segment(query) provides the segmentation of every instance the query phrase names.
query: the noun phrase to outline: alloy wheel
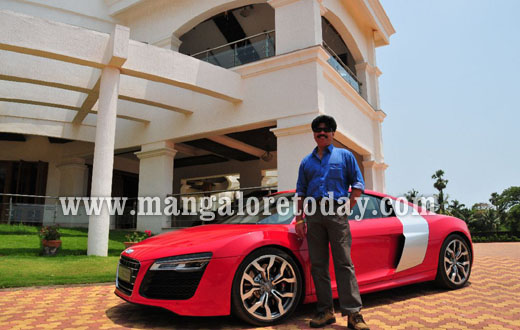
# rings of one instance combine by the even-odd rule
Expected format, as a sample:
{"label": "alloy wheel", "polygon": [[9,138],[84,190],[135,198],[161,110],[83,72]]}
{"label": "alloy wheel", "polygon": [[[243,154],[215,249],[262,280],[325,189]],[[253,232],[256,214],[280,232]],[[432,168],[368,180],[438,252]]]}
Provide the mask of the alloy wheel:
{"label": "alloy wheel", "polygon": [[296,275],[295,270],[291,264],[281,256],[269,254],[270,255],[263,255],[255,259],[246,266],[241,278],[239,291],[241,300],[245,309],[252,317],[260,319],[264,321],[272,321],[281,317],[287,313],[296,300],[298,287],[298,279]]}
{"label": "alloy wheel", "polygon": [[470,254],[466,245],[459,239],[454,239],[449,242],[445,250],[444,255],[444,270],[449,281],[455,285],[459,285],[463,283],[467,280],[469,273],[471,264],[470,259]]}

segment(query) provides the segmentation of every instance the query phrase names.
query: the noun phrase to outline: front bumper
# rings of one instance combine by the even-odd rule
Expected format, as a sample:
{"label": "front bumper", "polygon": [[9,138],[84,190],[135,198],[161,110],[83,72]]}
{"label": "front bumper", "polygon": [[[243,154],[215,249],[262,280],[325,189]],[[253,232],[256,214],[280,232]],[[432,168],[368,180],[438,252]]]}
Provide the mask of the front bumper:
{"label": "front bumper", "polygon": [[[145,276],[155,260],[137,261],[126,256],[122,256],[120,263],[124,262],[128,264],[130,258],[130,264],[134,270],[132,274],[133,287],[124,282],[119,282],[116,278],[116,285],[115,294],[128,302],[145,305],[155,306],[167,309],[179,315],[194,316],[217,316],[230,314],[231,293],[233,278],[242,257],[212,258],[206,267],[196,287],[194,294],[186,294],[186,286],[182,286],[181,292],[172,292],[172,299],[154,299],[146,297],[149,290],[143,289],[150,286],[150,276]],[[191,286],[196,282],[195,280],[189,283]],[[135,262],[139,263],[138,268]],[[164,282],[164,278],[159,280]]]}

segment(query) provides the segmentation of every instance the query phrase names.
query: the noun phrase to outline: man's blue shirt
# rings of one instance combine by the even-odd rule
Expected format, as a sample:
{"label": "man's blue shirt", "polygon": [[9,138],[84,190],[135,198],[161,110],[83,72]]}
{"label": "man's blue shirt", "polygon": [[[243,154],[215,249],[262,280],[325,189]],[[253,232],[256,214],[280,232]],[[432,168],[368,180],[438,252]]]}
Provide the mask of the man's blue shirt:
{"label": "man's blue shirt", "polygon": [[349,187],[364,190],[365,184],[360,169],[354,156],[350,151],[340,148],[336,148],[331,144],[324,150],[322,159],[319,158],[317,147],[303,159],[300,165],[296,192],[301,196],[318,198],[327,197],[329,192],[333,193],[336,200],[342,197],[348,197]]}

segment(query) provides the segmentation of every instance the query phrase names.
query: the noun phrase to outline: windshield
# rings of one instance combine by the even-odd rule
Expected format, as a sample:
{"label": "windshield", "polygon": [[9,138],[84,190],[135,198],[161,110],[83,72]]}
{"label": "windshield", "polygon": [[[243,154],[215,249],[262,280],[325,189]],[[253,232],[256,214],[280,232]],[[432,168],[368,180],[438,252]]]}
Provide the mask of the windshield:
{"label": "windshield", "polygon": [[[233,208],[234,215],[229,216],[222,219],[217,222],[223,224],[289,224],[294,217],[293,202],[292,198],[295,193],[288,193],[284,194],[279,194],[259,199],[259,203],[253,202],[249,202],[251,206],[251,211],[258,211],[251,214],[247,214],[246,207],[248,203],[248,199],[244,199],[243,204],[243,215],[238,215],[237,212],[239,207],[237,204],[233,204],[232,210]],[[277,213],[277,205],[280,204],[279,209],[281,212]],[[282,196],[286,201],[283,202],[279,201]],[[259,207],[255,207],[257,203]],[[264,210],[268,210],[268,212],[264,212]]]}

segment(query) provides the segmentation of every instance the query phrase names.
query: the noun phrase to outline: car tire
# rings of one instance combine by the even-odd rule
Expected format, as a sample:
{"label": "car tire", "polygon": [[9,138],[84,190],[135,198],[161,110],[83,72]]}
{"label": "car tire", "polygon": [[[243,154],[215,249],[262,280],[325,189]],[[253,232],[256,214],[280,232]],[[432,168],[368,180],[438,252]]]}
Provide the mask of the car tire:
{"label": "car tire", "polygon": [[232,311],[239,318],[255,326],[267,326],[279,323],[287,319],[294,311],[301,300],[303,289],[303,279],[299,268],[294,258],[282,250],[274,248],[262,248],[245,257],[235,273],[232,288]]}
{"label": "car tire", "polygon": [[450,234],[445,240],[442,245],[439,256],[437,274],[435,282],[438,286],[449,289],[458,289],[463,287],[469,279],[471,273],[472,263],[472,253],[468,243],[460,234]]}

